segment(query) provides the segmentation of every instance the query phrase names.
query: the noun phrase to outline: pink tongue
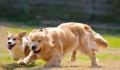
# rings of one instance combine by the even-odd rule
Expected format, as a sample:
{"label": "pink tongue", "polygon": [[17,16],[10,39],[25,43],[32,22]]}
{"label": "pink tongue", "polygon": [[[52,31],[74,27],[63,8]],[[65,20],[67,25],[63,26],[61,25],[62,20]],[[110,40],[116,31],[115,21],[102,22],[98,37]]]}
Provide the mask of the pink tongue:
{"label": "pink tongue", "polygon": [[8,49],[12,50],[11,49],[11,45],[8,44]]}

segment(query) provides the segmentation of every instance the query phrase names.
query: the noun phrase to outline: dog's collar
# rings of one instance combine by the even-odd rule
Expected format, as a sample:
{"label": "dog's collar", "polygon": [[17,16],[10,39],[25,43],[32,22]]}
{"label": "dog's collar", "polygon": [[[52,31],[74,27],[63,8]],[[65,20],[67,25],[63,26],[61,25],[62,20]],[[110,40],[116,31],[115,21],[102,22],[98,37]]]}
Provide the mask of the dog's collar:
{"label": "dog's collar", "polygon": [[37,54],[41,51],[41,47],[38,51],[34,51],[35,54]]}

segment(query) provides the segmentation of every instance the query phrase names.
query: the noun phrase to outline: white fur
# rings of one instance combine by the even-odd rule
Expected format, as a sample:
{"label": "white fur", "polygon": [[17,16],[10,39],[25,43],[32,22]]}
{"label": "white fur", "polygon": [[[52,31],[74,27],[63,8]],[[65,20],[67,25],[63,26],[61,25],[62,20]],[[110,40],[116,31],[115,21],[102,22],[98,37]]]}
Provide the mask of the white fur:
{"label": "white fur", "polygon": [[10,54],[12,57],[13,60],[14,58],[14,56],[12,50],[10,50]]}
{"label": "white fur", "polygon": [[[22,61],[26,64],[30,61],[27,60],[31,58],[28,58],[34,54],[34,53],[32,50],[29,55]],[[18,61],[18,63],[19,63],[19,62]]]}
{"label": "white fur", "polygon": [[59,41],[61,48],[61,52],[63,55],[63,44],[60,39]]}
{"label": "white fur", "polygon": [[24,53],[26,46],[29,42],[24,36],[22,39],[22,50]]}
{"label": "white fur", "polygon": [[26,65],[28,63],[28,59],[31,59],[29,57],[35,53],[33,52],[32,50],[26,58],[23,59],[25,60],[22,59],[18,61],[18,64],[22,62],[23,61]]}
{"label": "white fur", "polygon": [[14,42],[13,38],[11,38],[8,40],[9,43],[10,41],[12,45],[16,43]]}
{"label": "white fur", "polygon": [[[89,49],[93,49],[97,51],[97,45],[95,41],[90,39],[90,33],[88,32],[86,32],[87,36],[86,36],[87,38],[87,42]],[[99,37],[99,36],[98,35],[98,37]]]}

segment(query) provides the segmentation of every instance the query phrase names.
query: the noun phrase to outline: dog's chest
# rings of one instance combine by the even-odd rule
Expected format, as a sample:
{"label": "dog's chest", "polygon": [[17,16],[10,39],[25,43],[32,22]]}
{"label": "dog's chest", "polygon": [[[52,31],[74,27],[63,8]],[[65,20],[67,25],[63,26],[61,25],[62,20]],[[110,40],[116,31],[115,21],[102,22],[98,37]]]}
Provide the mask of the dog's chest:
{"label": "dog's chest", "polygon": [[41,60],[47,61],[52,57],[53,53],[49,52],[40,52],[37,56],[37,57],[43,59]]}
{"label": "dog's chest", "polygon": [[19,59],[25,57],[24,53],[21,47],[22,46],[16,46],[10,51],[12,52],[10,52],[12,57],[16,59]]}

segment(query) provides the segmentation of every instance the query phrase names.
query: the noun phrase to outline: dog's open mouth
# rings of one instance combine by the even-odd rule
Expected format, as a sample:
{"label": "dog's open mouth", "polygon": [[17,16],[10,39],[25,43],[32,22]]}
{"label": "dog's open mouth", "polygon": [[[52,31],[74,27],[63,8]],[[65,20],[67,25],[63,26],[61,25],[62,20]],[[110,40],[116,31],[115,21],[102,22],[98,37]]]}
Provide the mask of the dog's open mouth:
{"label": "dog's open mouth", "polygon": [[17,44],[8,44],[8,49],[10,50]]}
{"label": "dog's open mouth", "polygon": [[39,50],[33,52],[36,54],[37,54],[41,51],[41,47]]}

